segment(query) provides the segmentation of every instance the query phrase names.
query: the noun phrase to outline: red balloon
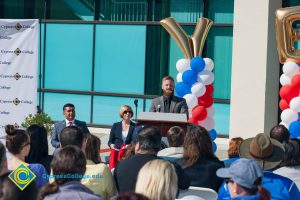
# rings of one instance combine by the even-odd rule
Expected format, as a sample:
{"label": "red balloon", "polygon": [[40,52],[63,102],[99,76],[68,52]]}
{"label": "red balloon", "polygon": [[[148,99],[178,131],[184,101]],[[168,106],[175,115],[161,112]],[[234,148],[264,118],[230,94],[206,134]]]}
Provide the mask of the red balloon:
{"label": "red balloon", "polygon": [[212,95],[214,91],[214,87],[211,83],[210,85],[206,85],[206,90],[205,94]]}
{"label": "red balloon", "polygon": [[213,95],[208,95],[206,94],[198,98],[198,104],[201,106],[203,106],[207,108],[211,106],[212,106],[212,105],[214,101],[213,97],[211,96]]}
{"label": "red balloon", "polygon": [[196,106],[192,111],[192,115],[195,120],[200,121],[206,118],[207,116],[207,111],[205,107],[203,106]]}
{"label": "red balloon", "polygon": [[193,118],[189,118],[188,122],[192,123],[193,124],[198,125],[197,121],[198,122],[197,120]]}
{"label": "red balloon", "polygon": [[285,102],[287,101],[283,99],[281,99],[279,103],[279,106],[282,111],[289,108],[289,103]]}
{"label": "red balloon", "polygon": [[280,97],[285,100],[286,100],[287,103],[289,103],[291,99],[298,96],[299,94],[299,89],[296,87],[292,85],[286,85],[282,87],[281,86],[280,93]]}
{"label": "red balloon", "polygon": [[296,87],[296,88],[300,89],[300,74],[296,74],[298,75],[294,75],[291,81],[292,86]]}

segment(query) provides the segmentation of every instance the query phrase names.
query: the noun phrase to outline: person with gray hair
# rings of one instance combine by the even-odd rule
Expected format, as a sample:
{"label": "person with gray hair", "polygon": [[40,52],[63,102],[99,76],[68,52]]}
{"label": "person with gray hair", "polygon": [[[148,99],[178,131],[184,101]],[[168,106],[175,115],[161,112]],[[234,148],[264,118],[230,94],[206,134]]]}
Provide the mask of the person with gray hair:
{"label": "person with gray hair", "polygon": [[[161,144],[161,133],[157,128],[153,127],[144,127],[139,133],[137,137],[135,148],[135,152],[136,154],[132,157],[124,160],[119,163],[116,167],[114,172],[114,176],[119,194],[126,192],[134,191],[137,180],[138,174],[141,168],[148,162],[152,160],[159,159],[157,156],[157,152],[160,150]],[[187,189],[190,185],[190,181],[188,176],[183,172],[182,168],[178,165],[173,163],[178,177],[178,189]]]}
{"label": "person with gray hair", "polygon": [[1,165],[0,170],[0,175],[5,173],[7,170],[7,160],[6,153],[6,149],[2,142],[0,142],[0,167]]}

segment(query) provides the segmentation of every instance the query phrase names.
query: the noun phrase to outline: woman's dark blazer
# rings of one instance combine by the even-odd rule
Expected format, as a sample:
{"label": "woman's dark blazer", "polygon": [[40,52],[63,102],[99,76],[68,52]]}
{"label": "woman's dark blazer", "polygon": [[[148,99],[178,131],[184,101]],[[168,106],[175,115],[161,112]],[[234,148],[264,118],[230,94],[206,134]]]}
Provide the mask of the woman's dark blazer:
{"label": "woman's dark blazer", "polygon": [[[115,146],[115,148],[120,149],[120,147],[123,143],[122,136],[122,120],[121,122],[117,122],[113,124],[112,129],[111,127],[110,135],[108,143],[109,148],[111,144],[114,144]],[[130,121],[130,125],[127,137],[126,138],[125,144],[130,144],[132,140],[132,136],[134,131],[135,125],[135,123],[131,122]]]}

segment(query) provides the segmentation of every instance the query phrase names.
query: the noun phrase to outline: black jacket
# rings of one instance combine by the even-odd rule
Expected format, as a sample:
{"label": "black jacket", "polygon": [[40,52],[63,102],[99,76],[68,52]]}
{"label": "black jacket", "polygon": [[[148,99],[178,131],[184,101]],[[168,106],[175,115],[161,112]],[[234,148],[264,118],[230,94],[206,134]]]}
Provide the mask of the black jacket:
{"label": "black jacket", "polygon": [[[108,143],[109,148],[111,144],[114,144],[115,146],[115,148],[119,149],[122,144],[124,143],[122,137],[122,121],[120,122],[114,123],[111,129]],[[132,136],[134,131],[135,123],[131,122],[130,125],[127,137],[126,138],[125,144],[130,144],[132,140]]]}

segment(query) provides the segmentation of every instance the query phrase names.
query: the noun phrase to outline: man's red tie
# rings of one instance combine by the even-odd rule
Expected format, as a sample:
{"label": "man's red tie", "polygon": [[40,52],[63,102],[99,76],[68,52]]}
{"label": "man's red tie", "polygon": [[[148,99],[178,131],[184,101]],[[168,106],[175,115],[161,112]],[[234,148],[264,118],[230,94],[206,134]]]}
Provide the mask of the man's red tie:
{"label": "man's red tie", "polygon": [[69,126],[72,126],[72,121],[69,121]]}

